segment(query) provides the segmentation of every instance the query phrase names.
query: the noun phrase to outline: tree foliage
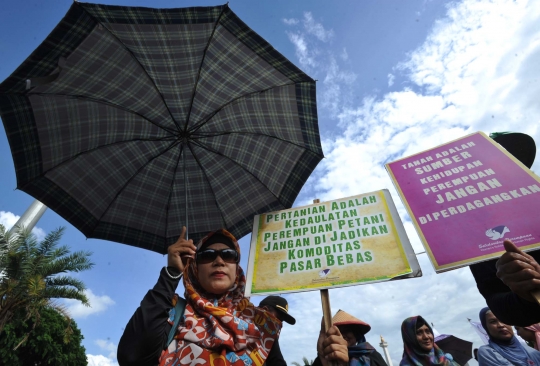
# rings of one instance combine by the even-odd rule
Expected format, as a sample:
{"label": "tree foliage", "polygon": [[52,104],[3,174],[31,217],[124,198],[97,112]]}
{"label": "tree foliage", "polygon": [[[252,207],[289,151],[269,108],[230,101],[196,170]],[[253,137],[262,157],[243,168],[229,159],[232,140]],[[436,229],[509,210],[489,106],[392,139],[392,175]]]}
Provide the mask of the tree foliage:
{"label": "tree foliage", "polygon": [[83,337],[75,322],[51,307],[43,307],[39,313],[28,318],[23,310],[19,309],[4,328],[4,332],[0,338],[0,365],[24,366],[28,365],[56,365],[73,366],[86,365],[87,361],[85,348],[81,344]]}
{"label": "tree foliage", "polygon": [[33,327],[38,324],[41,310],[46,307],[57,307],[50,299],[63,298],[80,300],[84,305],[89,305],[88,300],[84,292],[85,286],[83,282],[75,278],[65,275],[69,272],[78,272],[90,269],[93,265],[89,258],[91,253],[82,251],[71,253],[67,246],[58,246],[65,228],[60,228],[50,232],[40,243],[29,231],[21,229],[14,236],[7,233],[4,227],[0,224],[0,337],[3,337],[3,329],[20,310],[25,314],[26,320],[33,319]]}
{"label": "tree foliage", "polygon": [[308,358],[304,356],[302,359],[303,360],[303,364],[301,364],[297,362],[293,362],[291,363],[295,366],[311,366],[313,364],[314,360],[309,361],[309,359]]}

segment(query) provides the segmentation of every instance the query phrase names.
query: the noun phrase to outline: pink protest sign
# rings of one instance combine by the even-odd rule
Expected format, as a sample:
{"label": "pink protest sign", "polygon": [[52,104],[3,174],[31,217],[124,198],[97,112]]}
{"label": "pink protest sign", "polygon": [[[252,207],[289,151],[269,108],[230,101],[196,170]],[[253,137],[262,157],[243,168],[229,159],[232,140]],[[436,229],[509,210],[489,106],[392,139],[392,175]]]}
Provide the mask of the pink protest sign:
{"label": "pink protest sign", "polygon": [[503,239],[510,239],[523,250],[540,247],[540,221],[537,216],[540,209],[540,178],[522,164],[502,147],[483,133],[478,132],[437,147],[385,165],[410,215],[436,271],[441,272],[500,256],[504,252]]}

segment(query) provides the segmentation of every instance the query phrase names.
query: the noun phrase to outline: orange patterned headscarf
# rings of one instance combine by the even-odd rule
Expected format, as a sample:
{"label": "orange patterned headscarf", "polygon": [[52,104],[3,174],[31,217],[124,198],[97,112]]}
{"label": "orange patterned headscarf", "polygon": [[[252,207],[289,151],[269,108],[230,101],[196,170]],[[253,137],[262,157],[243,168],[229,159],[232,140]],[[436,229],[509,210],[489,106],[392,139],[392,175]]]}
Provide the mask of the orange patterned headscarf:
{"label": "orange patterned headscarf", "polygon": [[[187,303],[184,314],[177,331],[175,339],[163,353],[160,359],[160,366],[184,365],[219,366],[233,365],[238,366],[245,365],[262,366],[279,334],[281,327],[281,322],[270,313],[253,305],[248,299],[243,297],[246,279],[242,269],[238,264],[234,285],[229,291],[218,298],[213,298],[203,290],[198,281],[197,265],[194,260],[189,260],[184,270],[184,278],[185,296]],[[240,252],[238,243],[235,237],[223,228],[207,235],[197,245],[197,250],[213,235],[218,233],[231,239],[237,251]]]}

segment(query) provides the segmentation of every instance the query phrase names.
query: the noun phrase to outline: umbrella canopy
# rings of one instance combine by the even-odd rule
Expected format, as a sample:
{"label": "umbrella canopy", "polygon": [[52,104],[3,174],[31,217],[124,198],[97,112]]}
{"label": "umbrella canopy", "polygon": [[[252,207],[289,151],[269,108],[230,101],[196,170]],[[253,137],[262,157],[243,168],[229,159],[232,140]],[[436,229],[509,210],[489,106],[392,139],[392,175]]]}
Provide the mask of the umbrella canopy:
{"label": "umbrella canopy", "polygon": [[224,227],[239,238],[251,231],[253,215],[291,207],[300,189],[323,156],[318,129],[314,80],[302,72],[239,19],[227,6],[167,9],[109,6],[74,2],[67,14],[41,45],[0,86],[0,111],[14,160],[18,189],[25,191],[51,208],[89,237],[111,240],[165,253],[168,246],[176,241],[183,225],[188,225],[190,238],[197,240],[211,230]]}
{"label": "umbrella canopy", "polygon": [[440,349],[447,353],[451,354],[456,362],[461,365],[465,365],[473,357],[472,354],[473,343],[459,338],[452,335],[441,335],[437,341],[436,337],[435,342]]}

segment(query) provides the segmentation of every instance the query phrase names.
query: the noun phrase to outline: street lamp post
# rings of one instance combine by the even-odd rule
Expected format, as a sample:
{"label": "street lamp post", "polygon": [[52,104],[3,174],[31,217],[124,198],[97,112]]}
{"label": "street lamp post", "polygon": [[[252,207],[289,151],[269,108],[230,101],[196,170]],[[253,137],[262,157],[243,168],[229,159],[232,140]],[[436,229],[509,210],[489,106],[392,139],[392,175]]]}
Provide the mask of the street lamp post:
{"label": "street lamp post", "polygon": [[9,234],[16,235],[19,229],[23,227],[29,231],[33,229],[48,207],[36,199],[34,201],[28,208],[15,224],[9,231]]}

